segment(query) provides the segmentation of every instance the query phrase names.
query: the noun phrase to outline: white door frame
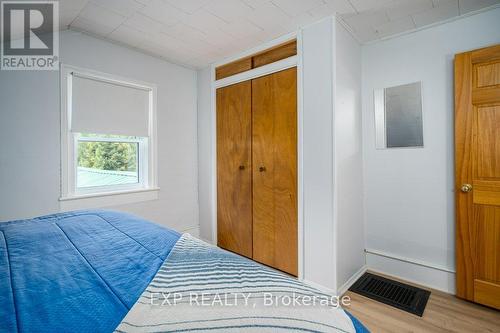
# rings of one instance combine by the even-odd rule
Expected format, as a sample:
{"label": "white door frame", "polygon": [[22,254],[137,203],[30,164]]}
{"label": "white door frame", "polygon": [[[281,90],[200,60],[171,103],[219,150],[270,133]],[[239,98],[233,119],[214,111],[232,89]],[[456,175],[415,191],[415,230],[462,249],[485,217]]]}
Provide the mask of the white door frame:
{"label": "white door frame", "polygon": [[[211,178],[212,200],[211,204],[212,210],[212,242],[217,245],[217,156],[216,133],[216,89],[270,74],[290,68],[297,67],[297,128],[298,132],[297,143],[297,202],[298,224],[298,279],[303,281],[304,275],[304,243],[303,239],[304,231],[304,214],[303,177],[303,93],[302,50],[302,38],[301,33],[294,32],[264,44],[211,65],[211,129],[212,173]],[[271,48],[293,39],[297,39],[297,55],[251,70],[225,78],[218,80],[215,79],[215,69],[219,66]]]}

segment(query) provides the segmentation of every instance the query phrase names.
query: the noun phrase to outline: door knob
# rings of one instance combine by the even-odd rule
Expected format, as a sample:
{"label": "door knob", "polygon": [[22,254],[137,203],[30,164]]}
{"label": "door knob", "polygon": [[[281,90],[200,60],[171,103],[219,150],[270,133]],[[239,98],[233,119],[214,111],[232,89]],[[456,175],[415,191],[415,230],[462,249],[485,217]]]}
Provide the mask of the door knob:
{"label": "door knob", "polygon": [[463,184],[461,187],[461,191],[465,193],[467,193],[473,190],[471,189],[473,188],[471,184]]}
{"label": "door knob", "polygon": [[240,165],[239,168],[239,170],[244,170],[245,168],[245,166],[244,165]]}
{"label": "door knob", "polygon": [[265,166],[260,166],[259,169],[260,172],[265,172],[266,170]]}

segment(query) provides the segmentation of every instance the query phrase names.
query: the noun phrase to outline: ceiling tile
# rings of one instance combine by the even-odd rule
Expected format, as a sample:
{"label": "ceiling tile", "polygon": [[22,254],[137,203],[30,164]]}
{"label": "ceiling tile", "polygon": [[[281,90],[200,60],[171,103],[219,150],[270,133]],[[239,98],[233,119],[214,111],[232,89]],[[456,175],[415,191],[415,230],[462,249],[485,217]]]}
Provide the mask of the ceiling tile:
{"label": "ceiling tile", "polygon": [[90,0],[65,0],[59,2],[59,10],[60,12],[77,10],[78,11],[82,10],[89,1]]}
{"label": "ceiling tile", "polygon": [[115,12],[119,14],[127,17],[131,15],[144,6],[143,4],[139,3],[134,0],[91,0],[93,3]]}
{"label": "ceiling tile", "polygon": [[165,25],[170,26],[174,25],[187,16],[184,12],[161,0],[153,0],[143,8],[142,8],[140,12],[145,15]]}
{"label": "ceiling tile", "polygon": [[199,53],[197,56],[197,58],[205,59],[205,61],[214,62],[221,59],[223,56],[223,54],[217,51],[208,51],[210,52],[203,53]]}
{"label": "ceiling tile", "polygon": [[439,3],[439,5],[430,10],[413,15],[414,21],[417,27],[421,27],[451,18],[459,15],[458,6],[458,0],[447,0]]}
{"label": "ceiling tile", "polygon": [[262,0],[259,5],[255,7],[255,8],[247,17],[248,20],[263,29],[274,29],[285,26],[291,24],[292,19],[281,10],[269,1],[263,2]]}
{"label": "ceiling tile", "polygon": [[262,44],[263,42],[262,38],[257,33],[256,35],[250,36],[244,41],[240,39],[236,41],[233,45],[234,48],[240,52],[246,50],[251,49],[257,46]]}
{"label": "ceiling tile", "polygon": [[311,15],[315,17],[324,17],[335,14],[335,13],[340,14],[351,14],[356,12],[354,8],[348,0],[325,0],[325,4],[310,10]]}
{"label": "ceiling tile", "polygon": [[59,19],[60,29],[66,29],[76,18],[89,1],[87,0],[68,0],[59,3]]}
{"label": "ceiling tile", "polygon": [[324,5],[324,2],[320,0],[271,0],[275,5],[280,8],[288,15],[292,17],[295,17],[303,13],[314,9],[323,5]]}
{"label": "ceiling tile", "polygon": [[214,59],[212,60],[217,60],[221,58],[221,56],[223,56],[220,52],[216,51],[209,51],[209,52],[201,54],[202,56],[206,56],[212,58]]}
{"label": "ceiling tile", "polygon": [[156,50],[164,49],[165,50],[177,50],[176,53],[181,55],[181,53],[186,55],[189,54],[189,57],[192,57],[192,50],[189,49],[187,43],[181,40],[168,35],[161,33],[159,33],[145,39],[139,46],[142,47],[148,46]]}
{"label": "ceiling tile", "polygon": [[179,63],[188,65],[190,60],[195,56],[191,51],[185,50],[174,46],[172,47],[167,46],[150,42],[147,42],[137,47],[143,50],[148,53],[154,54],[174,63]]}
{"label": "ceiling tile", "polygon": [[189,42],[195,43],[201,40],[205,40],[206,34],[199,30],[181,22],[180,22],[174,26],[169,27],[162,30],[166,34],[179,39],[185,40]]}
{"label": "ceiling tile", "polygon": [[100,22],[92,21],[86,19],[81,17],[78,17],[71,23],[70,28],[80,31],[88,32],[88,33],[104,37],[111,33],[117,27],[107,25]]}
{"label": "ceiling tile", "polygon": [[124,22],[124,25],[131,27],[140,31],[148,33],[157,33],[166,27],[164,25],[138,12]]}
{"label": "ceiling tile", "polygon": [[78,15],[80,11],[78,10],[67,10],[65,11],[60,11],[59,14],[59,21],[60,29],[64,29],[68,27],[76,18]]}
{"label": "ceiling tile", "polygon": [[461,15],[465,14],[469,12],[474,11],[500,3],[500,0],[459,0],[459,10]]}
{"label": "ceiling tile", "polygon": [[356,31],[361,31],[366,30],[363,28],[377,26],[389,22],[388,16],[385,11],[367,11],[359,14],[351,15],[344,15],[343,19],[350,27]]}
{"label": "ceiling tile", "polygon": [[227,34],[227,33],[220,30],[214,29],[216,30],[212,30],[206,34],[205,41],[217,48],[220,51],[226,49],[231,49],[232,47],[232,43],[234,43],[237,39],[231,35]]}
{"label": "ceiling tile", "polygon": [[289,24],[285,27],[290,31],[295,31],[302,27],[303,27],[314,22],[315,21],[319,20],[312,15],[311,15],[309,11],[301,13],[300,14],[294,17],[290,24]]}
{"label": "ceiling tile", "polygon": [[125,21],[126,17],[106,8],[91,2],[89,2],[81,11],[78,17],[87,21],[112,27],[117,27]]}
{"label": "ceiling tile", "polygon": [[145,37],[145,33],[125,25],[122,25],[112,32],[108,37],[113,40],[119,42],[129,45],[134,46],[134,47],[140,45],[144,41]]}
{"label": "ceiling tile", "polygon": [[404,17],[410,15],[429,10],[433,8],[433,4],[431,0],[401,0],[399,1],[394,1],[389,4],[385,7],[388,16],[390,20],[396,20]]}
{"label": "ceiling tile", "polygon": [[388,4],[392,2],[394,0],[350,0],[351,4],[354,6],[357,11],[358,12],[362,12],[374,9],[379,9]]}
{"label": "ceiling tile", "polygon": [[362,43],[363,43],[375,40],[380,38],[376,30],[372,27],[367,26],[369,27],[364,27],[360,30],[356,31],[356,36],[358,40]]}
{"label": "ceiling tile", "polygon": [[134,0],[137,2],[141,4],[145,5],[149,4],[152,0]]}
{"label": "ceiling tile", "polygon": [[458,0],[432,0],[433,4],[434,7],[438,7],[439,6],[444,5],[450,2],[456,2],[458,7]]}
{"label": "ceiling tile", "polygon": [[407,16],[400,19],[388,22],[381,25],[374,26],[379,37],[384,37],[395,34],[400,33],[404,31],[411,30],[415,28],[415,24],[410,16]]}
{"label": "ceiling tile", "polygon": [[187,49],[194,51],[198,53],[203,53],[207,54],[211,52],[218,52],[217,48],[209,42],[206,34],[194,28],[188,26],[182,23],[177,24],[179,25],[165,29],[163,33],[173,38],[180,40],[186,45],[183,46]]}
{"label": "ceiling tile", "polygon": [[250,22],[246,20],[242,19],[228,24],[222,31],[239,39],[246,38],[259,33],[263,31],[263,30]]}
{"label": "ceiling tile", "polygon": [[271,0],[241,0],[251,8],[255,10],[258,9],[262,9],[269,8],[269,5],[275,6],[272,4]]}
{"label": "ceiling tile", "polygon": [[[200,69],[201,69],[207,66],[207,62],[206,58],[204,56],[200,56],[189,60],[188,64],[187,62],[186,64],[195,68]],[[208,62],[208,63],[212,63],[215,62],[221,58],[216,58],[218,59]]]}
{"label": "ceiling tile", "polygon": [[238,21],[241,17],[246,17],[253,9],[244,2],[240,0],[212,0],[204,6],[204,9],[214,15],[223,20],[227,22],[234,22]]}
{"label": "ceiling tile", "polygon": [[204,5],[211,0],[166,0],[168,3],[177,8],[188,14],[192,14],[193,13]]}
{"label": "ceiling tile", "polygon": [[192,27],[199,29],[197,30],[205,31],[214,29],[218,29],[226,25],[228,23],[208,12],[201,8],[200,10],[191,15],[189,15],[182,19],[181,21]]}
{"label": "ceiling tile", "polygon": [[[241,45],[232,44],[236,41],[233,41],[233,43],[227,43],[224,45],[218,48],[218,50],[223,56],[218,60],[221,60],[229,56],[234,55],[241,49]],[[250,46],[247,49],[252,47]]]}

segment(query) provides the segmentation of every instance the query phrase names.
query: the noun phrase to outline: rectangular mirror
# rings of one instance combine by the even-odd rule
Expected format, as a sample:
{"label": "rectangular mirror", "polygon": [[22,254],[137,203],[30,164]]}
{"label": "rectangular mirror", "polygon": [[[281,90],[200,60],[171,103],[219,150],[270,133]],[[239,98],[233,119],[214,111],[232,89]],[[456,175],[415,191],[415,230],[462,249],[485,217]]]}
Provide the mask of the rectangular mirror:
{"label": "rectangular mirror", "polygon": [[376,89],[374,93],[376,137],[376,145],[378,149],[393,148],[418,147],[423,147],[423,131],[421,82],[414,83],[381,89]]}

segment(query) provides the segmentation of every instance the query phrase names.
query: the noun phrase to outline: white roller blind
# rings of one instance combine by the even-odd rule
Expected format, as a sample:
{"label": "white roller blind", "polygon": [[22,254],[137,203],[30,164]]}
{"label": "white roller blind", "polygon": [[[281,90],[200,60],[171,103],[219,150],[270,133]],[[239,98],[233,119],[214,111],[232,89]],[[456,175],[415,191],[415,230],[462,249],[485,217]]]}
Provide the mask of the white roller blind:
{"label": "white roller blind", "polygon": [[72,97],[71,132],[102,134],[106,134],[147,137],[149,124],[149,98],[150,90],[118,83],[110,82],[96,78],[83,76],[73,73],[72,78]]}

